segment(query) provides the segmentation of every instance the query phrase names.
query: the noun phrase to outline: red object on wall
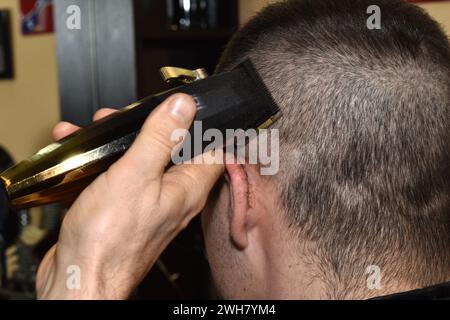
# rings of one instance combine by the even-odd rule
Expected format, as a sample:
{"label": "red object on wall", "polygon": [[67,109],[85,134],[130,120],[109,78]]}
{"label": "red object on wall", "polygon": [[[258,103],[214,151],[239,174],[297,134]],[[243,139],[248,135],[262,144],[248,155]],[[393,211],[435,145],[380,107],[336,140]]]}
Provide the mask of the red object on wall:
{"label": "red object on wall", "polygon": [[22,33],[25,35],[32,35],[36,34],[49,33],[54,31],[53,8],[53,0],[20,0],[21,25]]}

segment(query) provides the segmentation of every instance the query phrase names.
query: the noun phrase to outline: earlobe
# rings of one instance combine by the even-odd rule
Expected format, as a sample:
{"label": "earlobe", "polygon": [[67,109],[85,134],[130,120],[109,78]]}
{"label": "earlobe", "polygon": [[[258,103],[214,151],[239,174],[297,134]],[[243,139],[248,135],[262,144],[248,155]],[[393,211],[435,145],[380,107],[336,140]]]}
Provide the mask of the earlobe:
{"label": "earlobe", "polygon": [[228,164],[226,167],[230,185],[231,194],[232,212],[230,224],[230,234],[233,242],[238,248],[242,250],[246,248],[248,244],[248,210],[250,206],[249,201],[249,183],[248,178],[243,166],[239,164]]}

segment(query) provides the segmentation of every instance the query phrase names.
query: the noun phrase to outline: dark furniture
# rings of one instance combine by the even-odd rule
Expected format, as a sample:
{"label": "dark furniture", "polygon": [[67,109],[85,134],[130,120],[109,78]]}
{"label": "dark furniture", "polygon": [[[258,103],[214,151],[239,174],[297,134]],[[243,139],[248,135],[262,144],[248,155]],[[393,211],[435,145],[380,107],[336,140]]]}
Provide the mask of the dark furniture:
{"label": "dark furniture", "polygon": [[11,23],[10,12],[7,10],[0,10],[0,79],[13,79],[13,60],[12,55]]}

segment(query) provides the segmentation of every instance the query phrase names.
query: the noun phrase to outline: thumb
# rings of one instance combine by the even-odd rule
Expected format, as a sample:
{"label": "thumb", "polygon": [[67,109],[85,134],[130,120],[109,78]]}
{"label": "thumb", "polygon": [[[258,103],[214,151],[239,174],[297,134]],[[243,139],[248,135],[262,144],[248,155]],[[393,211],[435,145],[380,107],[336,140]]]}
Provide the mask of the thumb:
{"label": "thumb", "polygon": [[135,168],[134,172],[139,178],[155,179],[160,178],[163,174],[171,160],[172,151],[180,141],[172,141],[172,134],[178,129],[188,130],[194,119],[196,111],[196,104],[194,100],[191,96],[179,93],[170,97],[155,109],[147,119],[142,128],[140,133],[131,147],[121,160],[126,163],[128,168]]}

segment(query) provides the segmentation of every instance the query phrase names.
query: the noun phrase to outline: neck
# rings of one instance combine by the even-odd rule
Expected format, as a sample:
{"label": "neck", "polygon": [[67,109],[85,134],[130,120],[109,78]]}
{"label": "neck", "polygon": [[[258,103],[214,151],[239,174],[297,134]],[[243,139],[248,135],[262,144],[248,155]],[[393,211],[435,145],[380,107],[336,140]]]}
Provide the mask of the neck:
{"label": "neck", "polygon": [[286,232],[278,232],[279,241],[272,241],[271,248],[272,256],[268,255],[266,268],[268,299],[299,299],[312,300],[335,299],[366,299],[414,290],[416,286],[407,283],[392,281],[381,277],[377,280],[376,269],[370,270],[365,268],[360,272],[346,272],[352,276],[339,278],[331,275],[336,274],[318,257],[317,250],[312,244],[297,245],[298,241],[292,241]]}

